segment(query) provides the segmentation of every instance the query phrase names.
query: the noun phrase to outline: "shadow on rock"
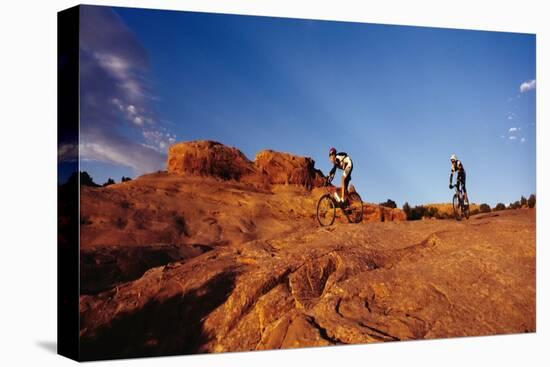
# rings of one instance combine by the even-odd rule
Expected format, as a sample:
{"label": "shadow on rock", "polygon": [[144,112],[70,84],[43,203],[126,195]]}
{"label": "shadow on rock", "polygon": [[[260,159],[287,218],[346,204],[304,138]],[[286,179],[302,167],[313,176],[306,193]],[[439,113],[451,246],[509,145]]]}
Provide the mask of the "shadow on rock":
{"label": "shadow on rock", "polygon": [[226,301],[235,286],[236,272],[232,271],[219,274],[197,289],[161,301],[153,300],[137,311],[130,314],[123,314],[115,319],[108,325],[99,329],[92,335],[81,337],[81,359],[88,360],[162,356],[180,354],[189,354],[201,352],[201,347],[211,339],[204,331],[202,321],[207,315]]}

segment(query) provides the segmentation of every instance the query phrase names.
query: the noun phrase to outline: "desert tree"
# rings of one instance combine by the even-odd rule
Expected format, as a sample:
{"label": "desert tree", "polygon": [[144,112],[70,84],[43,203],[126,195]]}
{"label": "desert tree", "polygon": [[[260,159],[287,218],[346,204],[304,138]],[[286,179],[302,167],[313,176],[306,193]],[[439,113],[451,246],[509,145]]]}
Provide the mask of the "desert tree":
{"label": "desert tree", "polygon": [[520,201],[516,201],[514,202],[509,204],[509,209],[519,209],[521,206]]}
{"label": "desert tree", "polygon": [[526,207],[527,205],[527,200],[522,194],[520,201],[520,203],[521,207]]}
{"label": "desert tree", "polygon": [[83,186],[100,187],[100,185],[99,185],[94,182],[92,177],[85,171],[81,171],[80,174],[80,185]]}
{"label": "desert tree", "polygon": [[408,220],[410,220],[411,214],[411,208],[407,201],[405,202],[402,208],[404,212],[405,213]]}
{"label": "desert tree", "polygon": [[534,208],[536,204],[536,198],[535,194],[531,194],[528,199],[527,202],[529,208]]}
{"label": "desert tree", "polygon": [[101,186],[105,187],[116,183],[115,182],[112,178],[109,177],[107,181]]}

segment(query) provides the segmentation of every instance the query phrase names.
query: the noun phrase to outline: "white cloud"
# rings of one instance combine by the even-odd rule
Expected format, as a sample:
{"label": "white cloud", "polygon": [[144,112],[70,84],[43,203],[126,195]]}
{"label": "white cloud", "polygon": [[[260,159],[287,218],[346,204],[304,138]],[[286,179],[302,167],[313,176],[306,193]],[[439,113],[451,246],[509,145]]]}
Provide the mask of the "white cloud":
{"label": "white cloud", "polygon": [[525,136],[524,138],[523,136],[520,140],[521,143],[524,143],[526,140]]}
{"label": "white cloud", "polygon": [[520,92],[523,93],[531,90],[536,89],[536,80],[532,80],[524,82],[520,85]]}
{"label": "white cloud", "polygon": [[111,163],[111,164],[120,165],[132,168],[137,174],[141,174],[155,171],[160,169],[164,166],[165,157],[157,151],[148,148],[131,142],[122,142],[117,140],[115,145],[109,137],[95,137],[92,142],[85,142],[80,144],[80,153],[83,160],[90,160]]}
{"label": "white cloud", "polygon": [[60,162],[64,161],[66,162],[73,161],[77,161],[78,159],[78,145],[73,143],[61,143],[58,149],[58,161]]}
{"label": "white cloud", "polygon": [[510,136],[509,139],[512,140],[516,140],[517,139],[516,136]]}
{"label": "white cloud", "polygon": [[166,153],[168,147],[176,142],[176,135],[167,132],[163,132],[158,130],[144,130],[142,133],[143,136],[148,143],[149,144],[144,145],[157,151],[161,153]]}
{"label": "white cloud", "polygon": [[517,132],[518,130],[518,128],[516,127],[511,127],[508,132],[510,133]]}
{"label": "white cloud", "polygon": [[[114,11],[103,7],[83,6],[81,10],[80,38],[81,94],[80,147],[80,158],[84,160],[92,160],[130,167],[138,174],[159,170],[165,166],[167,145],[175,141],[175,135],[170,135],[154,111],[152,103],[155,99],[151,91],[151,85],[148,80],[149,64],[147,52],[140,42]],[[78,148],[65,146],[58,153],[60,160],[74,155]],[[139,135],[122,133],[128,129],[137,131]],[[154,134],[145,135],[146,131]],[[61,145],[70,142],[60,142]]]}
{"label": "white cloud", "polygon": [[136,106],[130,105],[128,105],[127,109],[130,114],[136,114],[137,112],[137,111],[135,107]]}

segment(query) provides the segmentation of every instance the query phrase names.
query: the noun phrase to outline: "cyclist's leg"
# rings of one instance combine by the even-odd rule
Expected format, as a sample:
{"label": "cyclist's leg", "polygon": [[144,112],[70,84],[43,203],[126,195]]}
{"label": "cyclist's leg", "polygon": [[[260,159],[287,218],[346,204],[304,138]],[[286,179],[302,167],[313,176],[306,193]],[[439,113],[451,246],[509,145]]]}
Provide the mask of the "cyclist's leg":
{"label": "cyclist's leg", "polygon": [[341,198],[343,203],[345,202],[346,198],[345,191],[346,193],[345,186],[346,178],[345,174],[344,174],[341,179]]}
{"label": "cyclist's leg", "polygon": [[351,173],[353,169],[353,167],[352,165],[348,165],[344,171],[343,178],[343,180],[342,191],[345,192],[346,198],[347,199],[348,190],[349,184],[351,180]]}
{"label": "cyclist's leg", "polygon": [[462,189],[464,193],[464,202],[467,204],[469,204],[469,201],[467,193],[466,184],[466,175],[464,174],[461,178],[461,183]]}

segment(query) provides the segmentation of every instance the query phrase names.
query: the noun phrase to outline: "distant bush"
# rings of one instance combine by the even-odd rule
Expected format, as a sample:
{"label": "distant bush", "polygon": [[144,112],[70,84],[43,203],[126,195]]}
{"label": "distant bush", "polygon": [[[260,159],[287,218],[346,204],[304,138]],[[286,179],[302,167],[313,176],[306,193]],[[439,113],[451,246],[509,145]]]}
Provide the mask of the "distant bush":
{"label": "distant bush", "polygon": [[407,216],[407,220],[418,220],[424,218],[424,217],[429,218],[435,217],[436,218],[442,218],[439,213],[438,209],[434,207],[426,207],[422,205],[415,206],[414,208],[410,208],[407,202],[403,209]]}
{"label": "distant bush", "polygon": [[[412,207],[406,202],[402,208],[408,220],[419,220],[423,218],[428,218],[445,219],[454,218],[454,214],[452,212],[452,208],[450,212],[444,208],[439,208],[435,206],[429,205],[425,206],[423,205],[419,205]],[[479,212],[477,208],[475,213]]]}
{"label": "distant bush", "polygon": [[93,180],[91,176],[85,171],[81,171],[80,174],[80,185],[83,186],[100,187],[100,185],[96,184]]}
{"label": "distant bush", "polygon": [[438,212],[438,209],[434,207],[428,207],[426,211],[425,212],[425,216],[429,217],[430,218],[437,216]]}
{"label": "distant bush", "polygon": [[504,204],[503,203],[499,203],[495,206],[494,211],[496,211],[505,210],[506,208]]}
{"label": "distant bush", "polygon": [[110,185],[115,184],[115,182],[112,178],[108,178],[107,182],[106,182],[101,186],[105,187]]}
{"label": "distant bush", "polygon": [[531,194],[528,199],[527,202],[528,207],[530,208],[534,208],[536,204],[536,196],[533,194]]}
{"label": "distant bush", "polygon": [[380,205],[385,207],[392,208],[398,208],[394,200],[388,199],[386,202],[380,203]]}
{"label": "distant bush", "polygon": [[133,180],[129,177],[122,176],[121,181],[122,182],[127,182]]}
{"label": "distant bush", "polygon": [[407,217],[408,220],[417,220],[421,219],[425,211],[425,208],[422,206],[416,206],[410,209],[410,213]]}
{"label": "distant bush", "polygon": [[475,215],[480,213],[481,212],[479,208],[474,208],[476,209],[471,209],[470,211],[470,215]]}
{"label": "distant bush", "polygon": [[515,201],[517,202],[511,203],[509,205],[509,209],[518,209],[522,206],[521,205],[519,201]]}
{"label": "distant bush", "polygon": [[480,205],[479,209],[480,213],[486,213],[491,212],[491,209],[489,205],[485,203],[484,203]]}
{"label": "distant bush", "polygon": [[521,207],[527,207],[527,199],[523,196],[521,196],[520,203]]}
{"label": "distant bush", "polygon": [[411,208],[409,204],[407,203],[409,202],[405,202],[402,208],[404,212],[406,215],[407,219],[409,219],[411,212]]}

